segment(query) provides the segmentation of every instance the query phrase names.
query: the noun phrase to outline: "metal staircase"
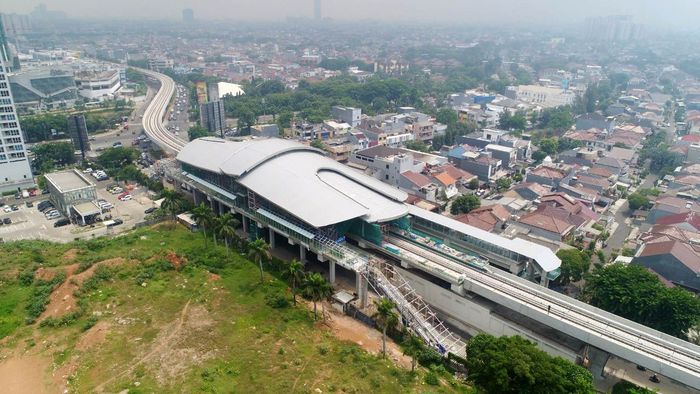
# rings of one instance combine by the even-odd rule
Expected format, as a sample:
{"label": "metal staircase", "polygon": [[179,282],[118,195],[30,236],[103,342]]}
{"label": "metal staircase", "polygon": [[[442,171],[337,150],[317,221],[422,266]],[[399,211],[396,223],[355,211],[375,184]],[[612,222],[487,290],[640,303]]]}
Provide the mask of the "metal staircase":
{"label": "metal staircase", "polygon": [[408,326],[429,345],[445,356],[449,352],[461,357],[465,357],[466,347],[464,342],[450,331],[431,309],[428,305],[415,291],[408,282],[396,269],[394,265],[378,259],[371,258],[360,273],[368,282],[376,293],[384,295],[394,302],[402,317],[408,322]]}

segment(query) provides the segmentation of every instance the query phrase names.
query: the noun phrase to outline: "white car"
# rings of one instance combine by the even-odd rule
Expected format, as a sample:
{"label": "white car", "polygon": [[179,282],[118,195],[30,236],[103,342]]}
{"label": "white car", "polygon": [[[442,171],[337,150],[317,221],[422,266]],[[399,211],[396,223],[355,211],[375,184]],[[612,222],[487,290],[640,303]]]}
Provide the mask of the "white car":
{"label": "white car", "polygon": [[132,195],[128,194],[127,195],[120,197],[119,198],[120,201],[128,201],[133,199]]}
{"label": "white car", "polygon": [[55,219],[61,216],[60,212],[56,211],[54,211],[47,214],[46,213],[46,218],[49,220]]}
{"label": "white car", "polygon": [[6,205],[3,209],[4,212],[7,213],[11,212],[12,210],[12,208],[8,205]]}

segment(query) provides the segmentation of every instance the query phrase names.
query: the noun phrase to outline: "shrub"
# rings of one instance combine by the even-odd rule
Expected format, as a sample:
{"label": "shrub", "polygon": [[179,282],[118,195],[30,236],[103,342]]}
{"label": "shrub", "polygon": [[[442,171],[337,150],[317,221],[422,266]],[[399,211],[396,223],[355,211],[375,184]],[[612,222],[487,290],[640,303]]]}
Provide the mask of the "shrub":
{"label": "shrub", "polygon": [[425,347],[426,348],[419,352],[416,358],[419,363],[425,367],[429,367],[433,365],[442,365],[443,359],[441,355],[434,349]]}
{"label": "shrub", "polygon": [[265,300],[267,305],[271,307],[276,309],[280,309],[289,307],[290,303],[286,296],[281,293],[275,293],[266,295]]}
{"label": "shrub", "polygon": [[425,375],[424,382],[429,385],[435,386],[439,385],[439,381],[438,377],[436,373],[432,371],[430,371]]}
{"label": "shrub", "polygon": [[93,315],[93,316],[88,317],[88,318],[81,328],[83,330],[81,331],[86,331],[93,327],[97,322],[98,321],[98,317]]}

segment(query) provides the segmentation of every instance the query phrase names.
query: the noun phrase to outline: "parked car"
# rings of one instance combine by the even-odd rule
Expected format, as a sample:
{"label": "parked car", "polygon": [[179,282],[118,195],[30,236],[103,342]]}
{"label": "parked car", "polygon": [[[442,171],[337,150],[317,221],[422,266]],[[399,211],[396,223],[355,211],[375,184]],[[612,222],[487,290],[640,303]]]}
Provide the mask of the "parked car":
{"label": "parked car", "polygon": [[125,202],[123,201],[128,201],[133,199],[132,195],[128,194],[127,194],[120,197],[119,196],[119,200]]}
{"label": "parked car", "polygon": [[11,210],[14,211],[18,211],[19,209],[19,207],[18,206],[13,204],[12,206],[11,204]]}
{"label": "parked car", "polygon": [[121,219],[114,219],[114,224],[112,225],[119,225],[123,224],[123,220]]}
{"label": "parked car", "polygon": [[53,223],[55,228],[56,227],[61,227],[70,224],[70,220],[66,218],[62,218]]}
{"label": "parked car", "polygon": [[3,224],[4,224],[8,225],[12,223],[12,220],[9,218],[5,218],[2,220]]}
{"label": "parked car", "polygon": [[7,213],[11,212],[12,210],[12,208],[8,205],[6,205],[3,209],[4,212]]}
{"label": "parked car", "polygon": [[146,214],[150,214],[154,212],[158,208],[154,207],[152,207],[147,209],[143,212]]}
{"label": "parked car", "polygon": [[32,202],[28,201],[25,205],[30,208],[34,206]]}

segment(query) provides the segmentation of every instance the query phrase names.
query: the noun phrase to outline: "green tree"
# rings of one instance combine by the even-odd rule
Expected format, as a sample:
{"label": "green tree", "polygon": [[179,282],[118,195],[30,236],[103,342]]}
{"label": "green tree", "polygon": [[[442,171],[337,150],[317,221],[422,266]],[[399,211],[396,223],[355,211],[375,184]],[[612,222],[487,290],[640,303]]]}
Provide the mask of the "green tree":
{"label": "green tree", "polygon": [[313,139],[310,144],[312,148],[313,147],[317,149],[324,150],[325,150],[325,146],[322,140],[318,139]]}
{"label": "green tree", "polygon": [[107,169],[113,171],[118,170],[128,165],[133,164],[135,160],[137,160],[139,156],[139,152],[133,148],[123,147],[117,147],[113,148],[108,148],[104,150],[97,160],[98,164]]}
{"label": "green tree", "polygon": [[565,285],[571,282],[576,282],[581,280],[590,267],[590,258],[585,254],[576,249],[561,249],[556,254],[561,260],[561,273],[558,279],[559,283]]}
{"label": "green tree", "polygon": [[408,149],[427,153],[431,150],[429,148],[423,141],[419,140],[410,140],[405,143],[405,147]]}
{"label": "green tree", "polygon": [[509,189],[512,183],[512,180],[508,177],[501,177],[496,181],[497,189],[500,192],[505,191]]}
{"label": "green tree", "polygon": [[305,276],[304,269],[304,265],[299,261],[293,258],[285,267],[282,273],[283,277],[287,280],[292,291],[294,304],[296,305],[297,301],[296,297],[297,293],[298,287],[303,281]]}
{"label": "green tree", "polygon": [[646,196],[639,193],[633,193],[628,196],[629,209],[633,210],[637,210],[638,209],[647,207],[649,204],[649,200]]}
{"label": "green tree", "polygon": [[42,173],[50,172],[57,166],[62,166],[75,163],[74,148],[71,142],[53,142],[40,144],[32,148],[35,158],[33,163],[35,169]]}
{"label": "green tree", "polygon": [[229,212],[227,212],[217,218],[216,221],[217,234],[223,239],[224,239],[227,250],[227,254],[230,253],[230,246],[229,242],[237,237],[235,230],[239,225],[239,221]]}
{"label": "green tree", "polygon": [[450,212],[452,215],[456,215],[469,212],[474,209],[479,208],[481,203],[479,197],[475,195],[471,194],[465,194],[458,197],[453,201],[451,205]]}
{"label": "green tree", "polygon": [[[333,291],[332,287],[321,274],[313,272],[307,275],[306,276],[303,283],[303,291],[305,296],[312,300],[314,307],[314,320],[317,320],[317,302],[321,302],[331,296]],[[323,317],[325,320],[325,312],[323,312]]]}
{"label": "green tree", "polygon": [[539,142],[539,146],[540,150],[547,154],[551,156],[557,153],[558,151],[558,141],[556,138],[552,137],[553,138],[542,138]]}
{"label": "green tree", "polygon": [[468,186],[470,190],[475,190],[479,188],[479,182],[478,178],[475,178],[471,179]]}
{"label": "green tree", "polygon": [[376,310],[372,317],[382,332],[382,353],[383,357],[386,357],[386,334],[388,329],[394,327],[398,322],[398,315],[395,311],[395,304],[389,299],[385,297],[380,297],[382,298],[374,300],[374,305]]}
{"label": "green tree", "polygon": [[188,129],[188,137],[190,141],[192,141],[196,139],[205,137],[209,136],[209,133],[207,129],[201,126],[197,125],[193,126]]}
{"label": "green tree", "polygon": [[248,243],[248,257],[252,259],[258,263],[260,271],[260,280],[262,284],[264,280],[263,273],[263,261],[271,259],[270,247],[263,239],[259,238],[254,241]]}
{"label": "green tree", "polygon": [[285,110],[281,112],[280,113],[277,119],[277,121],[278,125],[281,130],[286,128],[290,128],[294,117],[294,113],[288,110]]}
{"label": "green tree", "polygon": [[179,213],[183,206],[183,202],[182,197],[177,191],[170,189],[164,189],[161,193],[160,198],[163,199],[161,205],[161,209],[166,212],[170,213],[173,218]]}
{"label": "green tree", "polygon": [[213,212],[210,207],[202,203],[196,207],[192,209],[192,218],[196,223],[198,227],[202,229],[205,243],[205,248],[207,243],[207,228],[213,227],[213,223],[214,217]]}
{"label": "green tree", "polygon": [[595,392],[592,381],[592,375],[585,369],[559,357],[552,357],[543,351],[538,349],[535,344],[519,336],[505,337],[496,337],[486,334],[478,334],[470,339],[467,345],[467,368],[469,372],[469,378],[479,389],[489,393],[564,393],[591,394]]}
{"label": "green tree", "polygon": [[452,125],[456,124],[459,120],[457,112],[449,108],[443,108],[438,111],[436,118],[437,122],[447,125]]}
{"label": "green tree", "polygon": [[561,107],[547,108],[541,111],[538,122],[538,126],[543,129],[553,129],[559,131],[569,130],[568,129],[575,124],[571,106],[559,106]]}
{"label": "green tree", "polygon": [[525,112],[521,111],[517,111],[513,114],[508,110],[504,110],[499,116],[499,128],[505,130],[524,130],[527,125],[527,117]]}
{"label": "green tree", "polygon": [[680,287],[668,288],[663,285],[657,277],[642,266],[634,264],[630,265],[613,264],[595,270],[587,279],[582,295],[582,299],[607,311],[674,336],[685,339],[688,329],[700,323],[700,299]]}
{"label": "green tree", "polygon": [[415,371],[417,356],[424,350],[425,346],[421,338],[416,335],[409,333],[405,338],[402,346],[403,350],[403,354],[411,357],[411,372]]}

